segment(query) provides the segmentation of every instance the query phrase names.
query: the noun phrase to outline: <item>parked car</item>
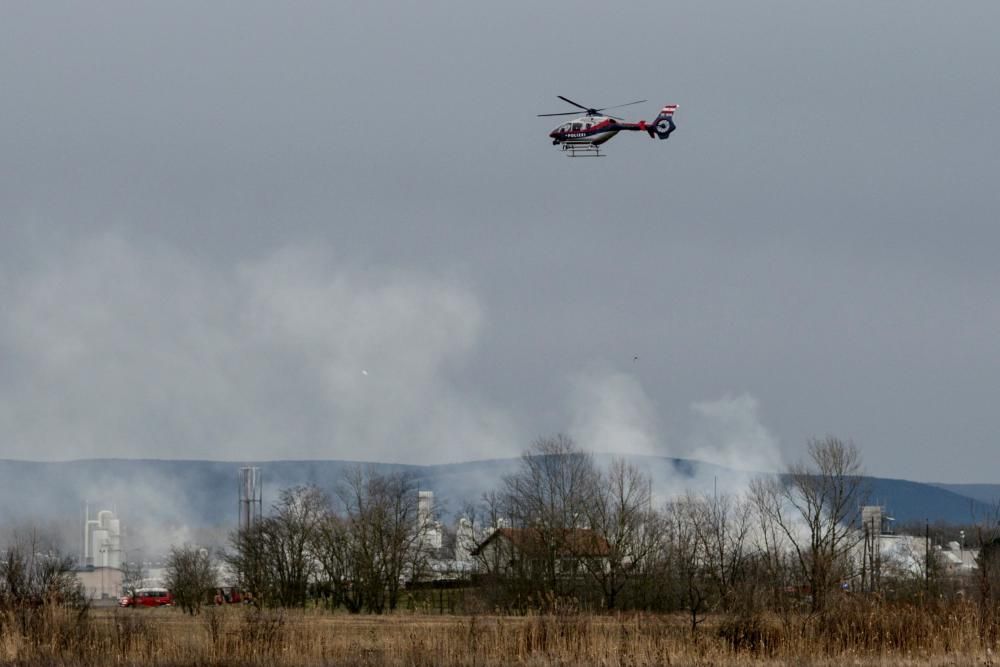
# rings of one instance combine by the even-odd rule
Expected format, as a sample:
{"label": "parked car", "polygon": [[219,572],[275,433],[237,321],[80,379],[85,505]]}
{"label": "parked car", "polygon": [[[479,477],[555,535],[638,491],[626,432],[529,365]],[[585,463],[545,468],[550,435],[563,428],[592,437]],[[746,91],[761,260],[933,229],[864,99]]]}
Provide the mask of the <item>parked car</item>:
{"label": "parked car", "polygon": [[124,607],[151,607],[168,606],[173,604],[173,596],[166,588],[142,588],[136,590],[134,596],[126,595],[120,598],[119,602],[119,606]]}
{"label": "parked car", "polygon": [[214,605],[237,604],[247,604],[251,602],[251,597],[248,593],[240,591],[237,587],[221,587],[216,589],[213,598]]}

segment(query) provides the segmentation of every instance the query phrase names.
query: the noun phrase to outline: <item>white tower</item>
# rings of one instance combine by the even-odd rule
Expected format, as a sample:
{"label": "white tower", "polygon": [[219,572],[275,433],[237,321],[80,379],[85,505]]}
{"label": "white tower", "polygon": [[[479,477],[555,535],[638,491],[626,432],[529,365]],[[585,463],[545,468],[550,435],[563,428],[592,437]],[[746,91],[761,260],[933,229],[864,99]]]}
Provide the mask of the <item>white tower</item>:
{"label": "white tower", "polygon": [[439,549],[442,544],[442,532],[439,524],[434,520],[433,507],[434,500],[432,491],[418,491],[418,510],[417,514],[418,528],[421,534],[421,541],[423,546],[434,549]]}
{"label": "white tower", "polygon": [[103,510],[97,513],[97,519],[89,519],[89,511],[85,519],[84,534],[84,565],[98,567],[121,568],[121,526],[120,521],[111,510]]}

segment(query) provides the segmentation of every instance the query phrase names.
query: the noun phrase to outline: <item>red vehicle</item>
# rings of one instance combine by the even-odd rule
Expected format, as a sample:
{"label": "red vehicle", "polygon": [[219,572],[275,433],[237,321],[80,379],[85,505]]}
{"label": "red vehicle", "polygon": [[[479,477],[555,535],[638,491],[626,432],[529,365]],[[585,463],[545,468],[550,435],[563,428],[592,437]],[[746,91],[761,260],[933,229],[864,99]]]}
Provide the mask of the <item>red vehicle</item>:
{"label": "red vehicle", "polygon": [[216,589],[213,598],[214,605],[249,603],[249,596],[241,592],[238,588],[232,587],[222,587]]}
{"label": "red vehicle", "polygon": [[151,607],[168,606],[173,604],[173,596],[166,588],[142,588],[136,590],[134,596],[127,595],[120,598],[119,602],[119,606],[124,607]]}

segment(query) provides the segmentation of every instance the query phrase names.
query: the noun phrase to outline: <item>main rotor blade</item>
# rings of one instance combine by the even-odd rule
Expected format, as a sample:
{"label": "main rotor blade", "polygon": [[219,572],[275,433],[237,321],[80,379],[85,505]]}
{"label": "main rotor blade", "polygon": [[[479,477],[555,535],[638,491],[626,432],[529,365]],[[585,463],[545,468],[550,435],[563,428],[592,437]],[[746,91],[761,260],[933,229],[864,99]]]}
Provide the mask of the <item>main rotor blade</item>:
{"label": "main rotor blade", "polygon": [[557,95],[558,98],[577,107],[586,111],[588,111],[592,108],[584,106],[573,101],[561,95]]}
{"label": "main rotor blade", "polygon": [[[537,114],[536,117],[566,116],[576,116],[580,115],[580,112],[567,112],[565,113]],[[624,119],[620,117],[607,114],[586,114],[592,116],[596,115],[609,117],[617,120],[624,121]]]}
{"label": "main rotor blade", "polygon": [[649,100],[641,100],[633,102],[612,106],[602,108],[597,111],[603,111],[607,109],[613,109],[632,105],[646,102]]}

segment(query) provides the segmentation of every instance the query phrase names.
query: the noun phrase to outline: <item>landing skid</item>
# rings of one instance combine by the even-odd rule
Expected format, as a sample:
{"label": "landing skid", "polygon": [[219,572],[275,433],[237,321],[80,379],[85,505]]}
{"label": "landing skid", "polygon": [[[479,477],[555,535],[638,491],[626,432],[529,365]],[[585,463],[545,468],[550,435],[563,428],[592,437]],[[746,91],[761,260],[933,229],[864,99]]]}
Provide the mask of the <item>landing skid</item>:
{"label": "landing skid", "polygon": [[600,152],[600,147],[592,144],[576,143],[563,143],[561,146],[562,151],[569,157],[601,157],[606,155]]}

